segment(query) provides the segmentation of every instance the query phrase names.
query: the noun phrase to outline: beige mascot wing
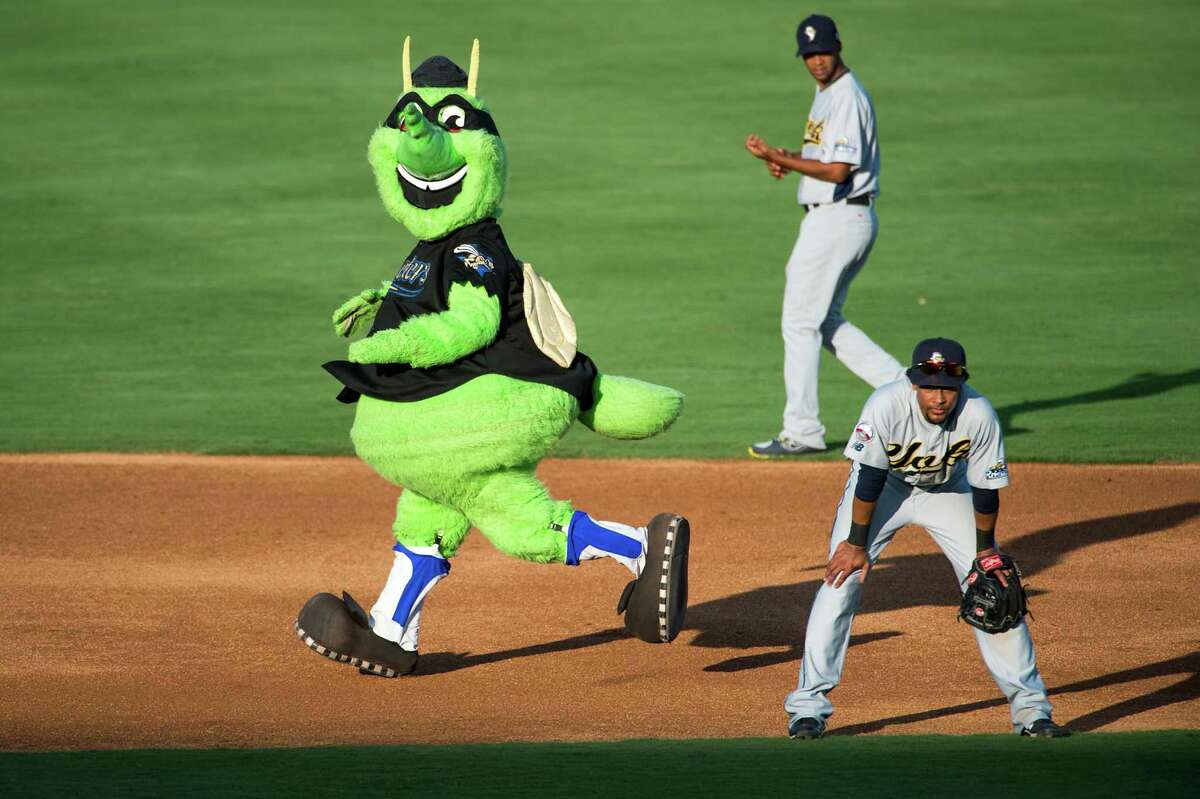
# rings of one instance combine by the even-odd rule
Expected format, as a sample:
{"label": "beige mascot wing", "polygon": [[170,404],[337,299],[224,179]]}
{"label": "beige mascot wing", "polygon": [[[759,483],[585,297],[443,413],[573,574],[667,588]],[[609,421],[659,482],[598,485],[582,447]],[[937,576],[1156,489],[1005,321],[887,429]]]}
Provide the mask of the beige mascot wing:
{"label": "beige mascot wing", "polygon": [[561,299],[551,284],[535,272],[531,264],[523,262],[524,289],[523,296],[525,314],[532,338],[539,350],[561,367],[566,368],[572,363],[577,351],[577,333],[574,321]]}

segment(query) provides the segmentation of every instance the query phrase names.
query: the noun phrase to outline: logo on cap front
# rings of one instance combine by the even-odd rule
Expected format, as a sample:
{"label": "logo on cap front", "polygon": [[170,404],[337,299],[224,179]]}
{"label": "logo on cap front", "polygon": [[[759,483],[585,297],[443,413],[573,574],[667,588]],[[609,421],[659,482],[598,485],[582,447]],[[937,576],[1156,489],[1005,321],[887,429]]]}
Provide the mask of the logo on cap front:
{"label": "logo on cap front", "polygon": [[929,358],[928,361],[932,363],[940,364],[945,362],[945,357],[939,352],[933,352]]}
{"label": "logo on cap front", "polygon": [[806,26],[804,32],[807,37],[809,42],[814,41],[816,34],[815,28],[811,26]]}

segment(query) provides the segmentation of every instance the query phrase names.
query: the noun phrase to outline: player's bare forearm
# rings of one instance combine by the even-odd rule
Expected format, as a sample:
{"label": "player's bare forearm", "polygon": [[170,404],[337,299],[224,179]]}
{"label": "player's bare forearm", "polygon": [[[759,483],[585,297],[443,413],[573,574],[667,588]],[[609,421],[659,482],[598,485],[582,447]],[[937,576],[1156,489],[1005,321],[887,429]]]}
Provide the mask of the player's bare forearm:
{"label": "player's bare forearm", "polygon": [[877,502],[868,502],[856,496],[853,497],[851,518],[853,523],[869,526],[874,513]]}
{"label": "player's bare forearm", "polygon": [[765,160],[792,171],[796,171],[819,180],[837,184],[843,183],[849,176],[851,169],[851,165],[839,162],[825,163],[819,160],[802,158],[796,153],[780,148],[770,148]]}
{"label": "player's bare forearm", "polygon": [[861,571],[860,581],[865,582],[870,566],[867,548],[866,536],[876,505],[875,501],[868,502],[855,496],[852,503],[851,522],[851,532],[848,540],[840,542],[829,562],[825,576],[825,582],[835,588],[840,588],[847,578],[856,571]]}
{"label": "player's bare forearm", "polygon": [[[998,513],[982,513],[975,510],[975,516],[977,536],[977,546],[976,559],[984,558],[993,555],[999,554],[999,549],[995,542],[995,530]],[[1005,569],[999,569],[994,572],[1003,586],[1007,587],[1009,572]]]}
{"label": "player's bare forearm", "polygon": [[996,550],[995,534],[998,512],[984,513],[976,510],[974,514],[977,533],[977,557]]}

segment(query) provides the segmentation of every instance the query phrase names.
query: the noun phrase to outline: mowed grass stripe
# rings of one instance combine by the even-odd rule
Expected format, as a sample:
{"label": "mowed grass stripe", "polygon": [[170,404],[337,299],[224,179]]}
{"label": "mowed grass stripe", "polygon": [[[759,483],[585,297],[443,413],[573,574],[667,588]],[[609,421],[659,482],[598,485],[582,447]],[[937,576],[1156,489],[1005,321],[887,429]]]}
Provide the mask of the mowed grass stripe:
{"label": "mowed grass stripe", "polygon": [[[511,181],[502,221],[513,250],[552,280],[579,322],[583,347],[604,370],[670,384],[688,394],[685,415],[669,435],[634,444],[607,441],[577,427],[559,447],[560,455],[728,457],[778,430],[783,398],[779,317],[784,264],[801,217],[791,181],[773,183],[741,147],[751,130],[778,144],[798,147],[812,83],[794,57],[795,4],[764,1],[750,13],[709,2],[375,4],[294,1],[94,4],[50,0],[13,9],[0,35],[5,115],[0,120],[0,339],[0,450],[174,450],[203,452],[346,453],[352,410],[333,401],[338,386],[318,366],[345,353],[328,319],[342,299],[392,274],[413,240],[381,210],[365,160],[366,138],[400,92],[400,42],[411,33],[417,60],[438,52],[465,62],[474,35],[483,41],[480,93],[490,103],[511,155]],[[1200,179],[1200,62],[1192,54],[1200,7],[1191,2],[874,2],[842,2],[836,10],[849,61],[875,98],[884,156],[880,240],[847,305],[847,316],[902,360],[924,335],[954,335],[968,347],[975,383],[1006,416],[1011,460],[1110,461],[1196,460],[1200,453],[1200,361],[1189,345],[1200,339],[1194,228]],[[826,355],[820,396],[831,443],[844,441],[868,392],[867,386]]]}
{"label": "mowed grass stripe", "polygon": [[129,796],[525,796],[794,796],[840,794],[868,797],[925,796],[965,791],[982,796],[1071,797],[1119,796],[1191,797],[1200,768],[1200,731],[1085,734],[1054,741],[1021,739],[1011,735],[832,737],[816,742],[796,742],[785,738],[624,742],[320,748],[259,750],[148,750],[0,755],[0,785],[9,796],[60,796],[83,792],[92,797]]}

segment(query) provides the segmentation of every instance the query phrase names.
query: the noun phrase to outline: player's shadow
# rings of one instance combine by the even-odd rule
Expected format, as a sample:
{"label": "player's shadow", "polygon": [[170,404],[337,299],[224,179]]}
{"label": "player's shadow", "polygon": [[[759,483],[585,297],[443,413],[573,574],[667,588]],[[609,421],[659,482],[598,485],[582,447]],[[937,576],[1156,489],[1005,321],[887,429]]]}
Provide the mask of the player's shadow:
{"label": "player's shadow", "polygon": [[[764,587],[690,607],[685,628],[699,630],[691,645],[724,649],[783,647],[781,651],[719,661],[706,667],[706,671],[733,671],[761,667],[798,659],[809,611],[823,576],[823,564],[811,564],[812,578],[799,583]],[[1037,597],[1037,573],[1063,560],[1069,553],[1087,546],[1145,535],[1185,524],[1200,515],[1200,502],[1187,502],[1166,507],[1075,522],[1034,531],[1005,543],[1005,551],[1013,555],[1028,577],[1030,594]],[[953,618],[959,602],[959,592],[952,569],[941,552],[888,558],[886,554],[870,574],[859,615],[925,606],[946,607],[948,620]],[[895,631],[852,638],[852,643],[864,643],[901,634]],[[926,535],[920,528],[906,528],[900,535]]]}
{"label": "player's shadow", "polygon": [[[1179,674],[1185,675],[1183,679],[1170,685],[1127,700],[1116,703],[1068,721],[1066,725],[1070,730],[1078,732],[1092,731],[1126,717],[1163,707],[1200,698],[1200,651],[1194,651],[1183,656],[1048,689],[1050,696],[1091,691],[1111,686]],[[852,735],[879,732],[891,727],[931,720],[1006,705],[1005,698],[994,698],[921,712],[890,717],[836,729],[831,734]]]}
{"label": "player's shadow", "polygon": [[1011,436],[1032,431],[1018,426],[1013,422],[1016,417],[1047,409],[1126,399],[1141,399],[1191,384],[1200,383],[1200,367],[1186,371],[1168,374],[1149,372],[1137,374],[1109,388],[1093,390],[1053,399],[1025,401],[995,408],[1006,436]]}
{"label": "player's shadow", "polygon": [[[763,587],[689,607],[685,630],[698,630],[690,645],[723,649],[777,648],[775,651],[729,658],[704,667],[707,672],[732,672],[761,668],[799,660],[803,647],[804,626],[823,573],[823,564],[809,566],[815,577],[795,584]],[[1150,534],[1186,523],[1200,515],[1200,502],[1188,502],[1151,510],[1109,516],[1052,527],[1030,533],[1006,543],[1005,551],[1013,555],[1031,577],[1030,593],[1037,596],[1036,572],[1055,564],[1076,549],[1101,543]],[[959,597],[953,573],[943,554],[934,553],[885,558],[872,570],[859,614],[895,611],[918,606],[946,606],[950,619]],[[432,652],[421,656],[417,675],[434,675],[511,659],[569,651],[608,644],[629,637],[624,628],[614,628],[553,641],[488,653]],[[891,630],[852,636],[852,647],[901,635],[900,631]],[[899,534],[925,534],[914,527]]]}

